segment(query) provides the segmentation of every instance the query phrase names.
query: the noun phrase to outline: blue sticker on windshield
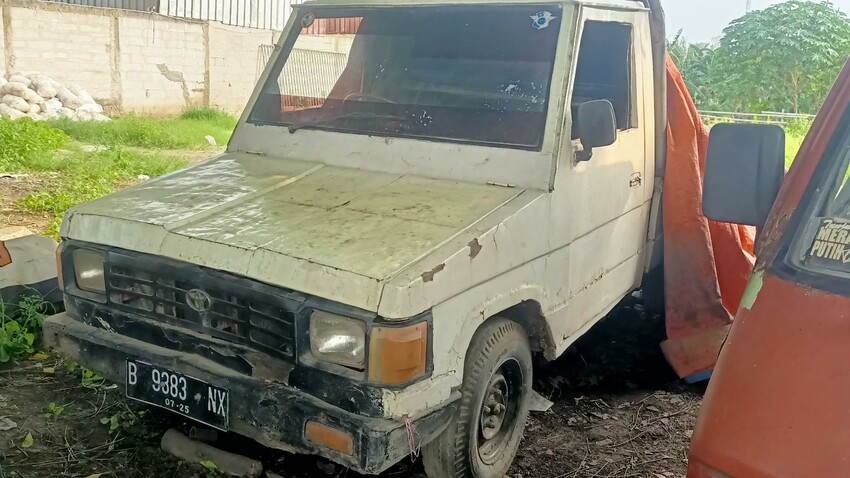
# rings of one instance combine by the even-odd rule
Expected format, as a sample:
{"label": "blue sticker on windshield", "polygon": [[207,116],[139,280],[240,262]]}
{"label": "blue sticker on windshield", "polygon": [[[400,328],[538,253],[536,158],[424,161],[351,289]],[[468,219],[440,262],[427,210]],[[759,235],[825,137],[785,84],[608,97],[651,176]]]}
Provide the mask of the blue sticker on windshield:
{"label": "blue sticker on windshield", "polygon": [[550,22],[557,17],[553,16],[550,12],[546,11],[540,11],[530,17],[533,21],[532,25],[535,29],[540,30],[548,27]]}

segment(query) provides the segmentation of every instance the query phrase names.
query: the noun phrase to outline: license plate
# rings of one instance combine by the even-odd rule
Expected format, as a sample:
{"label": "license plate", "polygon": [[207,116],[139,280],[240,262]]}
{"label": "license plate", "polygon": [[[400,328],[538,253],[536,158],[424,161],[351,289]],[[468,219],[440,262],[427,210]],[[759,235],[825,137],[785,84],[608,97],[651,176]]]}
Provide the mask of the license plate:
{"label": "license plate", "polygon": [[126,393],[129,398],[166,409],[217,429],[227,432],[229,411],[229,391],[195,378],[141,361],[126,359]]}

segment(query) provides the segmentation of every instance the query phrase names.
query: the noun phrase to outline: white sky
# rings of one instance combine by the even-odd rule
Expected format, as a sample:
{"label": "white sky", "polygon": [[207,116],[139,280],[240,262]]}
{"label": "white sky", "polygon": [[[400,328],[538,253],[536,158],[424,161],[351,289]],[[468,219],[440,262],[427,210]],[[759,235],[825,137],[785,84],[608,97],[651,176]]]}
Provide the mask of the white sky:
{"label": "white sky", "polygon": [[[667,16],[668,35],[672,36],[680,29],[684,30],[683,34],[690,42],[709,41],[720,36],[724,27],[732,20],[744,14],[747,0],[661,0]],[[752,0],[752,9],[760,9],[782,1],[781,0]],[[833,3],[846,13],[850,13],[850,0],[833,0]]]}

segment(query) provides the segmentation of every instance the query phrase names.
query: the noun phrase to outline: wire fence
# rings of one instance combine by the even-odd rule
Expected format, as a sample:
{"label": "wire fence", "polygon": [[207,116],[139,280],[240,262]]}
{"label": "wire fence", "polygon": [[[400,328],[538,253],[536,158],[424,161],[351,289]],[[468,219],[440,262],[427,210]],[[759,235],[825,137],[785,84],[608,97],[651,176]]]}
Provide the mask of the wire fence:
{"label": "wire fence", "polygon": [[159,7],[159,0],[44,0],[49,2],[106,8],[112,8],[128,10],[157,12]]}
{"label": "wire fence", "polygon": [[42,0],[50,2],[96,7],[154,12],[173,17],[220,22],[224,24],[243,27],[273,30],[282,30],[292,10],[292,6],[304,0]]}
{"label": "wire fence", "polygon": [[814,119],[814,115],[777,112],[747,113],[708,111],[700,111],[700,115],[704,122],[711,124],[722,122],[751,123],[754,124],[772,124],[782,126],[795,121],[810,121]]}

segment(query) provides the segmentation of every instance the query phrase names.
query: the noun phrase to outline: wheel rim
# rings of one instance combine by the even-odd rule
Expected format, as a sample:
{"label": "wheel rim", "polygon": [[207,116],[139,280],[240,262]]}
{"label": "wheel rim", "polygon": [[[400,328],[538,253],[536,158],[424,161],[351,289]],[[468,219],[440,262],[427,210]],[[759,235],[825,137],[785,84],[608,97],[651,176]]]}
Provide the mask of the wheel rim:
{"label": "wheel rim", "polygon": [[477,437],[478,453],[481,460],[487,464],[492,464],[501,457],[514,432],[522,390],[522,370],[520,365],[515,359],[508,359],[491,375],[480,410]]}

